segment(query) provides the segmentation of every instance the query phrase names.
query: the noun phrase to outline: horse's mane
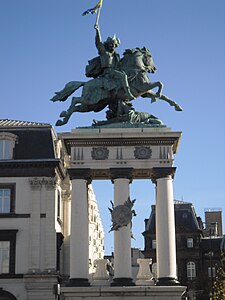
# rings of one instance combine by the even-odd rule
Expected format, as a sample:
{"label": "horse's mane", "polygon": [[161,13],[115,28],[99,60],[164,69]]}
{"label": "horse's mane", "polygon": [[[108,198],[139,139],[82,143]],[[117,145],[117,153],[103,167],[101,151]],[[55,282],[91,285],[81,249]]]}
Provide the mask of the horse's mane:
{"label": "horse's mane", "polygon": [[123,54],[124,55],[130,55],[134,54],[138,52],[141,52],[141,48],[137,47],[136,48],[130,49],[125,49],[125,50]]}

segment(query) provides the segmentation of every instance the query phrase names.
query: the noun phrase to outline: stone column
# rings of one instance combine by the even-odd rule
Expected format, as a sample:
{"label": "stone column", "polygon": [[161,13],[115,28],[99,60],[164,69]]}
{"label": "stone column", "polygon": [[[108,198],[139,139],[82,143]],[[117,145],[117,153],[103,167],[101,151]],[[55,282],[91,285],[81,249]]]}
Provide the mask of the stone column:
{"label": "stone column", "polygon": [[88,206],[88,197],[87,186],[89,182],[90,177],[90,173],[89,169],[79,169],[73,170],[72,168],[69,172],[70,177],[72,180],[72,188],[71,211],[71,224],[70,247],[70,280],[68,286],[89,286],[90,284],[88,279],[89,275],[89,245]]}
{"label": "stone column", "polygon": [[[131,259],[131,224],[129,224],[121,228],[117,231],[114,231],[114,277],[113,281],[112,286],[128,286],[135,285],[132,280]],[[132,173],[132,169],[111,169],[112,178],[114,185],[114,207],[117,207],[119,205],[123,205],[126,200],[127,202],[129,195],[129,184],[131,180]]]}
{"label": "stone column", "polygon": [[174,205],[173,184],[173,180],[172,178],[175,172],[175,168],[153,168],[153,175],[152,179],[156,184],[156,239],[157,245],[156,250],[157,266],[157,270],[158,278],[157,285],[165,286],[174,285],[179,285],[179,282],[177,281],[176,266],[176,251],[175,228]]}

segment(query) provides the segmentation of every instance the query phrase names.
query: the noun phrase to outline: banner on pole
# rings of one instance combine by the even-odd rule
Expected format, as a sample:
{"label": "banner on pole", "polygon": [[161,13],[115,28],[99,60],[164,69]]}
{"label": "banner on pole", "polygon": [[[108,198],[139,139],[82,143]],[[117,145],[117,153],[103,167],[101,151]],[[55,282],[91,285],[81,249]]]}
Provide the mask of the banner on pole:
{"label": "banner on pole", "polygon": [[85,16],[89,14],[93,14],[97,12],[97,10],[101,8],[102,6],[102,4],[103,0],[99,0],[97,4],[95,5],[96,6],[85,11],[82,15],[83,16]]}

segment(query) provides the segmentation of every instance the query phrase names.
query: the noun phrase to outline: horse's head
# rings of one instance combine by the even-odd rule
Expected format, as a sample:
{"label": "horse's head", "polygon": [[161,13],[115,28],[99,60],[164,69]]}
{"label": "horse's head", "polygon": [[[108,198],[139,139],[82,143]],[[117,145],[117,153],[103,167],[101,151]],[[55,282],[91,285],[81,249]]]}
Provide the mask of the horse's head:
{"label": "horse's head", "polygon": [[151,54],[148,48],[144,47],[140,49],[141,53],[142,53],[143,57],[142,59],[144,64],[146,68],[149,73],[155,73],[157,69],[156,68],[154,64],[154,62]]}
{"label": "horse's head", "polygon": [[124,55],[120,62],[121,67],[126,73],[133,69],[135,72],[139,69],[144,70],[147,72],[151,73],[155,73],[156,69],[155,65],[154,64],[152,56],[150,52],[146,47],[140,48],[136,47],[138,48],[130,49],[126,49],[124,53],[122,54]]}

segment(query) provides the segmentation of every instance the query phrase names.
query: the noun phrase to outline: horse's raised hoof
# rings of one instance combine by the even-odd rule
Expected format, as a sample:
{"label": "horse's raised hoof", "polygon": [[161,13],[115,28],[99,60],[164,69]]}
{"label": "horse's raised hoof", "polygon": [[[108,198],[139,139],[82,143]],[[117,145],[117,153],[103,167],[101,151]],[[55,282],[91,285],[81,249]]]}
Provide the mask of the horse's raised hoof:
{"label": "horse's raised hoof", "polygon": [[55,96],[51,98],[50,101],[54,102],[58,101],[56,97],[58,96]]}
{"label": "horse's raised hoof", "polygon": [[62,118],[67,116],[67,111],[62,111],[60,115],[61,119]]}
{"label": "horse's raised hoof", "polygon": [[62,120],[58,120],[55,125],[57,126],[61,126],[65,124]]}
{"label": "horse's raised hoof", "polygon": [[176,111],[183,111],[183,109],[178,105],[176,105],[175,108]]}

